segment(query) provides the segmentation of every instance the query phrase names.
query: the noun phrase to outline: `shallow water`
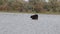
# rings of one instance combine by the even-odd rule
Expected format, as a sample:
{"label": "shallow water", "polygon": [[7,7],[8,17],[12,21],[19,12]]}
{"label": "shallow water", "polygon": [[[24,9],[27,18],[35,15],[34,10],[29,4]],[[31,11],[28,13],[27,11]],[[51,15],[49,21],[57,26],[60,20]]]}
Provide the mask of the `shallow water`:
{"label": "shallow water", "polygon": [[0,34],[60,34],[60,15],[52,15],[42,14],[38,14],[38,20],[33,20],[29,17],[34,14],[27,14],[19,13],[21,14],[8,13],[0,13]]}

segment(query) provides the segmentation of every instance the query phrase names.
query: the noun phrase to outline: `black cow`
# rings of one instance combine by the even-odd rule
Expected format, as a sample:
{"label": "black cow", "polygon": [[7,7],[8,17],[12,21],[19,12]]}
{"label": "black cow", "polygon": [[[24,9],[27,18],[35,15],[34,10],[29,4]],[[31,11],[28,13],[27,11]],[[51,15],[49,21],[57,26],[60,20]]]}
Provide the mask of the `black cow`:
{"label": "black cow", "polygon": [[36,13],[34,16],[33,14],[30,18],[34,19],[38,19],[38,15]]}

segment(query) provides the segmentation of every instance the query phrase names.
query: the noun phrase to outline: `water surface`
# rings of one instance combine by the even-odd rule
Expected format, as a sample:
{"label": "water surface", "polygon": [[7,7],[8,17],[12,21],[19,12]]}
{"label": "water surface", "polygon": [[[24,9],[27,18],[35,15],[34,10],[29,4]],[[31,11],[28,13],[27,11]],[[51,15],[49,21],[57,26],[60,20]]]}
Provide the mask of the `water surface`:
{"label": "water surface", "polygon": [[42,14],[38,14],[38,20],[33,20],[29,17],[34,14],[27,14],[19,13],[21,14],[8,13],[0,13],[0,34],[60,34],[60,15],[52,15]]}

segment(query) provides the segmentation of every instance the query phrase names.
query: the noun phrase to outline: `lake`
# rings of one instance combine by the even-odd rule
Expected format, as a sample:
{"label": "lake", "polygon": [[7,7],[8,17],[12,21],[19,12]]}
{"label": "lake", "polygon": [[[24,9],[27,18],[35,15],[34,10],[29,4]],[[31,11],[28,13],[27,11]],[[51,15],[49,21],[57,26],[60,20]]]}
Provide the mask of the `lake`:
{"label": "lake", "polygon": [[34,14],[19,13],[20,14],[14,13],[0,13],[0,34],[60,34],[60,15],[54,15],[48,14],[50,15],[44,14],[38,14],[38,20],[33,20],[29,17]]}

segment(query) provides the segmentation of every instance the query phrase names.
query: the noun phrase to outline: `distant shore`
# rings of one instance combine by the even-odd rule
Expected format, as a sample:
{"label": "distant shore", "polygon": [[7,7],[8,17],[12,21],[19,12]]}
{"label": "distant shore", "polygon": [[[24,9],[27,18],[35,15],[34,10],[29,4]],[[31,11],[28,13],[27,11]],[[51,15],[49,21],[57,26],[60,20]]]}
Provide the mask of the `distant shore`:
{"label": "distant shore", "polygon": [[39,13],[31,12],[25,12],[13,11],[0,11],[0,13],[18,13],[16,14],[22,13],[33,14],[47,14],[56,15],[60,15],[60,13],[58,12],[53,12],[55,13],[51,12],[47,12],[43,13],[44,12]]}

